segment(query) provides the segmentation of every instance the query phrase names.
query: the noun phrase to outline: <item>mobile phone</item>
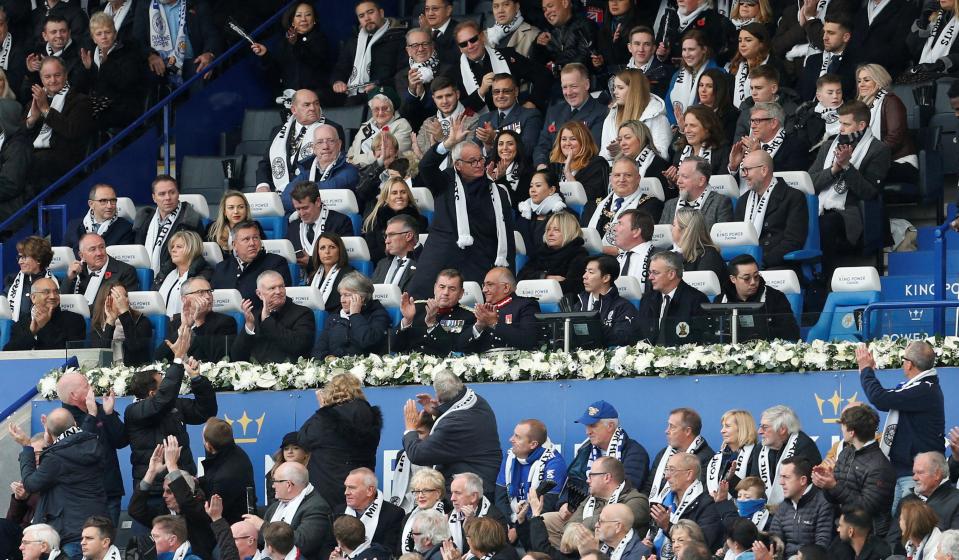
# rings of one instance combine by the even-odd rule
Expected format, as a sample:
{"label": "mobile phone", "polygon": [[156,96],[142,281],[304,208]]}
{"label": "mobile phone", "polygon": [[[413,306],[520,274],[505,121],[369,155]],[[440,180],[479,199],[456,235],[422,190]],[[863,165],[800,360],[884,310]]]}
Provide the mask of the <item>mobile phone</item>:
{"label": "mobile phone", "polygon": [[248,514],[257,515],[257,500],[256,491],[254,487],[246,487],[246,506]]}

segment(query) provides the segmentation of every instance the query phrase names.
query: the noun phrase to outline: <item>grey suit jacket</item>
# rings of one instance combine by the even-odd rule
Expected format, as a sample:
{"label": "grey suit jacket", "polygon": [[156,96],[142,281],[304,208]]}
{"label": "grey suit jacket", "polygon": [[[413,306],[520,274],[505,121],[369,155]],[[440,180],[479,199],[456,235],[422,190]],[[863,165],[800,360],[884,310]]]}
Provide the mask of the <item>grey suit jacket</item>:
{"label": "grey suit jacket", "polygon": [[[294,543],[299,550],[304,560],[323,560],[327,559],[334,546],[332,527],[332,511],[329,505],[315,489],[300,502],[300,504],[291,520],[290,524],[294,532]],[[268,506],[263,519],[269,522],[280,503],[278,499]]]}
{"label": "grey suit jacket", "polygon": [[[854,247],[863,233],[863,219],[858,204],[860,200],[871,200],[880,195],[880,185],[884,180],[891,164],[891,152],[889,147],[874,137],[858,169],[852,165],[840,174],[848,190],[845,201],[845,209],[841,212],[844,222],[848,240]],[[832,147],[832,142],[827,142],[820,147],[815,160],[808,171],[817,194],[832,186],[839,177],[832,174],[831,169],[823,169],[827,157]]]}
{"label": "grey suit jacket", "polygon": [[532,46],[541,30],[525,21],[511,35],[508,42],[505,46],[516,50],[518,54],[528,57]]}
{"label": "grey suit jacket", "polygon": [[[386,283],[386,279],[391,265],[395,257],[387,255],[378,261],[371,279],[374,284],[379,284]],[[405,267],[398,283],[398,285],[401,291],[406,291],[408,285],[414,276],[416,271],[416,260],[410,257],[409,264]]]}
{"label": "grey suit jacket", "polygon": [[[710,192],[705,201],[700,211],[706,223],[707,231],[709,231],[715,223],[728,222],[733,221],[733,209],[731,199],[724,195],[714,192]],[[659,224],[672,224],[678,203],[678,198],[673,198],[666,201]]]}

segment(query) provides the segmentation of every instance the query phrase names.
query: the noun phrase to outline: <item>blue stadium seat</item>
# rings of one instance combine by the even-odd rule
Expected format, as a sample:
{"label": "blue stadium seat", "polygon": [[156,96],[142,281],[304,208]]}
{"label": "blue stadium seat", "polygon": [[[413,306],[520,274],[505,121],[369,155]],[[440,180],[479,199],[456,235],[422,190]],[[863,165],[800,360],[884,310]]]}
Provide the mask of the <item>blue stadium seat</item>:
{"label": "blue stadium seat", "polygon": [[61,246],[52,246],[53,256],[48,269],[57,280],[62,287],[66,279],[68,269],[70,264],[77,260],[76,255],[71,247]]}
{"label": "blue stadium seat", "polygon": [[151,289],[153,284],[154,272],[151,266],[151,260],[147,251],[143,245],[111,245],[106,248],[108,254],[111,258],[129,265],[135,268],[139,282],[141,291],[147,291]]}
{"label": "blue stadium seat", "polygon": [[9,303],[6,294],[2,294],[0,297],[0,349],[5,347],[10,338],[12,327],[14,322],[12,316]]}
{"label": "blue stadium seat", "polygon": [[128,197],[117,197],[117,215],[122,218],[126,219],[134,224],[136,211],[135,205],[132,199]]}
{"label": "blue stadium seat", "polygon": [[617,288],[620,296],[629,300],[638,310],[644,289],[643,284],[636,277],[630,276],[619,276],[615,282]]}
{"label": "blue stadium seat", "polygon": [[708,270],[704,271],[688,271],[683,273],[683,281],[705,294],[711,302],[715,297],[721,293],[721,285],[718,277],[715,272]]}
{"label": "blue stadium seat", "polygon": [[428,188],[422,187],[411,188],[418,211],[426,218],[428,224],[432,224],[433,217],[435,209],[435,203],[432,193]]}
{"label": "blue stadium seat", "polygon": [[401,303],[402,293],[398,285],[391,284],[374,284],[374,300],[379,301],[390,315],[394,327],[398,326],[402,319],[402,315],[400,307]]}
{"label": "blue stadium seat", "polygon": [[518,231],[514,231],[515,255],[515,262],[517,275],[524,266],[525,266],[528,261],[527,251],[524,240]]}
{"label": "blue stadium seat", "polygon": [[827,297],[824,308],[817,323],[811,328],[807,336],[807,343],[814,340],[837,341],[862,341],[864,337],[861,331],[861,312],[869,304],[879,301],[881,287],[878,271],[872,267],[840,267],[835,270],[832,280],[832,291]]}
{"label": "blue stadium seat", "polygon": [[723,258],[727,262],[738,255],[747,254],[753,256],[762,269],[762,252],[759,245],[757,232],[751,223],[745,222],[723,222],[712,225],[710,236],[715,244],[719,247]]}
{"label": "blue stadium seat", "polygon": [[288,222],[284,212],[282,201],[279,194],[275,192],[253,192],[255,193],[245,193],[250,206],[251,213],[254,219],[259,222],[263,229],[267,239],[285,239]]}
{"label": "blue stadium seat", "polygon": [[242,309],[242,297],[239,291],[234,289],[219,289],[213,291],[213,311],[231,316],[237,322],[238,331],[243,329],[245,321]]}
{"label": "blue stadium seat", "polygon": [[313,343],[315,345],[319,337],[325,326],[325,321],[327,317],[322,297],[319,289],[309,286],[300,286],[296,287],[288,287],[286,290],[287,296],[295,303],[310,308],[313,312],[316,325],[316,331]]}
{"label": "blue stadium seat", "polygon": [[365,239],[362,237],[354,236],[352,237],[343,237],[342,239],[346,248],[350,265],[358,271],[368,277],[372,276],[374,264],[371,262],[369,249]]}
{"label": "blue stadium seat", "polygon": [[354,235],[361,235],[362,227],[362,217],[359,212],[358,204],[354,192],[348,189],[321,189],[320,194],[322,203],[330,209],[346,215],[350,218],[353,224]]}
{"label": "blue stadium seat", "polygon": [[926,205],[932,205],[937,209],[936,216],[936,224],[943,222],[943,195],[944,183],[943,156],[938,147],[938,141],[942,128],[937,126],[924,130],[922,136],[926,137],[925,145],[918,155],[918,183],[896,183],[888,182],[882,186],[883,197],[886,202],[892,204],[904,203]]}
{"label": "blue stadium seat", "polygon": [[204,258],[210,266],[215,268],[223,259],[223,253],[217,242],[205,241],[203,243],[203,256]]}
{"label": "blue stadium seat", "polygon": [[91,320],[90,313],[90,308],[88,303],[83,294],[61,294],[60,299],[60,306],[61,310],[74,312],[84,317],[86,324],[87,332],[89,332]]}
{"label": "blue stadium seat", "polygon": [[291,241],[285,238],[283,239],[269,239],[263,241],[263,246],[266,252],[271,254],[275,254],[283,257],[288,263],[291,278],[293,283],[292,286],[300,286],[300,270],[296,260],[294,248]]}
{"label": "blue stadium seat", "polygon": [[538,300],[541,311],[545,313],[555,313],[560,311],[559,303],[563,296],[562,289],[558,281],[550,279],[542,279],[538,280],[524,280],[517,283],[516,294],[520,296],[534,298]]}
{"label": "blue stadium seat", "polygon": [[797,320],[797,324],[801,324],[801,317],[803,305],[803,297],[798,276],[793,270],[771,270],[769,271],[759,271],[766,285],[774,288],[784,293]]}
{"label": "blue stadium seat", "polygon": [[582,217],[585,205],[588,201],[583,185],[577,181],[562,181],[560,184],[560,190],[564,198],[566,205],[581,218]]}
{"label": "blue stadium seat", "polygon": [[821,267],[820,261],[822,256],[819,217],[819,198],[814,195],[806,194],[808,222],[807,236],[802,249],[787,253],[783,258],[788,262],[797,262],[801,264],[804,277],[808,280],[812,280]]}
{"label": "blue stadium seat", "polygon": [[166,307],[162,297],[159,292],[153,291],[134,291],[128,293],[129,304],[131,309],[138,311],[147,317],[150,321],[153,327],[153,338],[150,350],[156,349],[166,340],[168,320],[166,313]]}

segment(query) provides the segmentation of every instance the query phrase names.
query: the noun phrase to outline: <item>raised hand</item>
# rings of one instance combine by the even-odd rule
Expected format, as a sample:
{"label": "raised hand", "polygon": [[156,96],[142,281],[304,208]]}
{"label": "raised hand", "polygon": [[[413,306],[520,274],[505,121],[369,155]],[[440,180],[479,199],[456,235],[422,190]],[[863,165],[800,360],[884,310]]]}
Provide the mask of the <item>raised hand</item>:
{"label": "raised hand", "polygon": [[204,508],[211,521],[217,521],[222,518],[223,512],[223,506],[222,499],[219,495],[215,494],[210,497],[210,500],[205,503]]}
{"label": "raised hand", "polygon": [[181,451],[181,447],[175,435],[170,435],[165,439],[163,446],[163,461],[169,473],[178,469],[178,461]]}
{"label": "raised hand", "polygon": [[860,344],[855,351],[857,363],[860,371],[870,368],[875,370],[876,366],[875,360],[868,348],[865,344]]}
{"label": "raised hand", "polygon": [[420,415],[414,400],[410,399],[405,403],[403,411],[404,418],[405,430],[415,430],[419,421]]}
{"label": "raised hand", "polygon": [[401,304],[400,308],[403,319],[403,323],[406,325],[411,325],[416,313],[416,307],[413,298],[407,292],[403,292],[401,299]]}

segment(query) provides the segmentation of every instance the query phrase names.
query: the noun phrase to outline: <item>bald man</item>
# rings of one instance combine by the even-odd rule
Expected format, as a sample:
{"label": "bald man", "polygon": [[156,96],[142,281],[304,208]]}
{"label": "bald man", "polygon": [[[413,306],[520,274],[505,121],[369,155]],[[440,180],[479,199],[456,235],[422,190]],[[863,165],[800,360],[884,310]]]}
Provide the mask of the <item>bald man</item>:
{"label": "bald man", "polygon": [[[359,173],[357,167],[346,161],[346,154],[336,128],[328,124],[318,125],[313,131],[312,140],[312,156],[301,161],[298,166],[295,180],[291,181],[281,193],[285,210],[288,214],[294,210],[292,197],[293,187],[301,181],[312,181],[316,183],[321,191],[325,189],[346,189],[355,190],[359,179]],[[358,200],[361,210],[364,206],[364,201]]]}
{"label": "bald man", "polygon": [[537,342],[537,330],[535,314],[541,312],[537,299],[515,295],[517,281],[510,269],[503,267],[495,267],[487,273],[482,286],[485,302],[474,307],[475,322],[473,327],[461,333],[461,344],[465,352],[482,352],[500,348],[533,349]]}
{"label": "bald man", "polygon": [[314,316],[310,309],[294,303],[286,294],[284,279],[282,275],[272,270],[267,270],[259,274],[256,281],[256,296],[258,303],[246,298],[242,305],[245,321],[244,325],[232,346],[231,355],[234,360],[245,361],[252,359],[260,363],[273,362],[291,362],[307,355],[310,351],[314,342],[316,327]]}
{"label": "bald man", "polygon": [[643,541],[644,535],[633,529],[634,517],[632,510],[624,504],[618,503],[612,503],[603,508],[598,517],[595,530],[595,534],[600,544],[600,551],[617,560],[641,560],[648,556],[651,550]]}
{"label": "bald man", "polygon": [[4,348],[5,351],[20,350],[43,350],[66,349],[68,342],[86,341],[86,323],[82,316],[70,311],[65,311],[60,308],[60,291],[56,281],[50,278],[40,278],[31,285],[31,295],[32,307],[30,316],[17,321],[12,328],[10,340]]}
{"label": "bald man", "polygon": [[11,423],[9,430],[12,439],[23,446],[19,458],[22,483],[27,493],[40,495],[35,515],[36,520],[46,520],[60,535],[61,542],[60,549],[71,558],[81,558],[80,539],[83,526],[87,518],[94,515],[103,515],[107,513],[102,474],[104,467],[100,444],[95,434],[82,431],[76,424],[71,412],[63,408],[54,409],[47,417],[45,424],[45,437],[50,446],[44,450],[38,465],[28,436],[17,426]]}

